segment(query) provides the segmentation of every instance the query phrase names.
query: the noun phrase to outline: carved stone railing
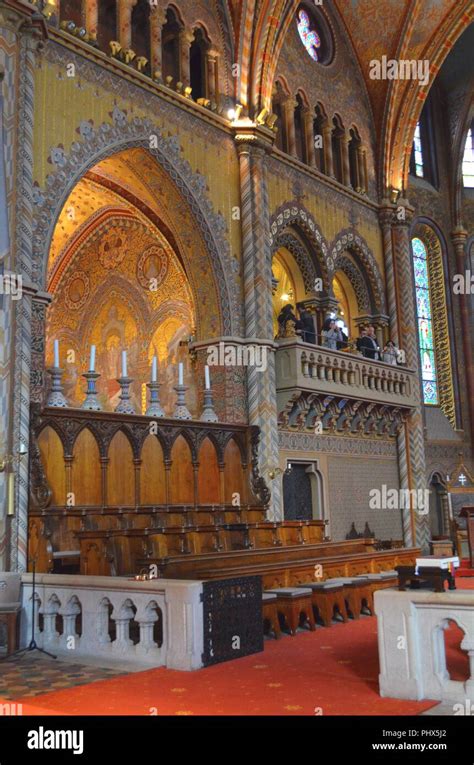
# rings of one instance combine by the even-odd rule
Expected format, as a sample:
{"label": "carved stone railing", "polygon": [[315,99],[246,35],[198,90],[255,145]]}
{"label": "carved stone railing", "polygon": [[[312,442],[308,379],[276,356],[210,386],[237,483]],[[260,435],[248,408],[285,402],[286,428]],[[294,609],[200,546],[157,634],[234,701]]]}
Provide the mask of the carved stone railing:
{"label": "carved stone railing", "polygon": [[[181,670],[193,670],[202,666],[203,639],[202,581],[155,580],[145,581],[123,578],[37,574],[35,589],[35,639],[39,647],[59,656],[84,660],[97,659],[107,662],[150,667],[164,666]],[[32,574],[22,574],[22,589],[21,647],[28,645],[31,635]]]}
{"label": "carved stone railing", "polygon": [[325,429],[333,427],[344,414],[343,429],[368,432],[373,428],[387,430],[394,435],[399,423],[417,403],[416,394],[416,374],[413,370],[384,363],[341,351],[335,351],[306,343],[294,338],[280,340],[276,356],[277,401],[281,424],[312,427],[315,421],[321,420]]}

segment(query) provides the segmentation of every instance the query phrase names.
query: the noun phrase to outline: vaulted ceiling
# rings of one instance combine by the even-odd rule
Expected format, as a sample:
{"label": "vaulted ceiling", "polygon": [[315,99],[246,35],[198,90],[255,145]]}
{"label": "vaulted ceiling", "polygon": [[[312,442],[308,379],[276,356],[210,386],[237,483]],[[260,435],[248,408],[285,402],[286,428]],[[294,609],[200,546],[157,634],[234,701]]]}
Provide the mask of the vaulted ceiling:
{"label": "vaulted ceiling", "polygon": [[[426,97],[440,67],[461,34],[474,20],[474,3],[470,0],[324,0],[325,8],[337,15],[346,32],[365,81],[373,113],[378,145],[381,187],[387,189],[393,186],[400,189],[405,188],[414,129]],[[236,80],[236,98],[251,110],[270,106],[273,82],[280,52],[287,32],[301,0],[220,0],[232,25],[233,45],[240,68],[240,75]],[[370,77],[370,61],[380,59],[384,54],[388,59],[429,60],[431,78],[426,86],[415,80],[377,80]]]}

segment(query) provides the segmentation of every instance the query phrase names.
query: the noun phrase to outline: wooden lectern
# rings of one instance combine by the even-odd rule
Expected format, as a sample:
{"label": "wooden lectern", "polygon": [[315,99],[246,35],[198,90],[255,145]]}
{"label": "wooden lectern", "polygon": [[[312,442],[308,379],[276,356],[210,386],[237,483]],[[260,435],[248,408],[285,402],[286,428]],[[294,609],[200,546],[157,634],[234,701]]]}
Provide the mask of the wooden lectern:
{"label": "wooden lectern", "polygon": [[468,535],[469,554],[470,566],[474,568],[474,506],[463,506],[460,513],[460,517],[466,518]]}

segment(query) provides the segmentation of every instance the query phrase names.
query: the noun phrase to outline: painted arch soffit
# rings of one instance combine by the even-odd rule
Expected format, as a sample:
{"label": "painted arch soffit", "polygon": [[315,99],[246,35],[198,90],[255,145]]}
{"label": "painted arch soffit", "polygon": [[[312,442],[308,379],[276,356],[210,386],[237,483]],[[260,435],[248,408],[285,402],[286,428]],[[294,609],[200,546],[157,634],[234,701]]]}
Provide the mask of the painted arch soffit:
{"label": "painted arch soffit", "polygon": [[[104,123],[96,129],[89,123],[78,130],[83,140],[72,144],[69,155],[62,147],[53,148],[51,158],[56,170],[47,177],[45,188],[35,187],[34,192],[33,279],[44,287],[47,268],[47,256],[58,217],[71,191],[85,173],[103,160],[127,149],[142,148],[157,161],[158,165],[165,171],[186,203],[186,207],[196,222],[199,233],[210,260],[217,292],[221,327],[219,331],[229,335],[241,335],[243,319],[239,301],[238,264],[231,256],[225,220],[221,214],[215,211],[207,195],[206,181],[203,175],[193,171],[188,161],[182,158],[177,137],[164,137],[160,129],[149,120],[136,118],[129,122],[123,112],[115,108],[113,114],[113,124]],[[195,299],[206,302],[209,291],[209,281],[202,280]],[[150,148],[150,135],[155,137],[154,148]]]}

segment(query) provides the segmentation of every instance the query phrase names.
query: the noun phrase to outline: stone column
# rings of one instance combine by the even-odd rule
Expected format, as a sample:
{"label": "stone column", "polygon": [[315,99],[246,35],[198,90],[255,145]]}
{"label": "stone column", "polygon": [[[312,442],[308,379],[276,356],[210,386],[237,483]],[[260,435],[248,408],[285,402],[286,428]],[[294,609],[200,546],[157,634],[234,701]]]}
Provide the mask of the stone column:
{"label": "stone column", "polygon": [[162,28],[166,21],[166,10],[163,8],[151,7],[150,12],[150,27],[151,43],[150,47],[151,53],[150,70],[153,76],[159,72],[161,79],[162,77]]}
{"label": "stone column", "polygon": [[[240,174],[242,243],[244,278],[245,324],[246,340],[248,344],[257,343],[265,348],[266,367],[262,372],[255,366],[250,366],[247,371],[248,413],[250,425],[259,425],[261,432],[259,456],[260,470],[265,480],[269,480],[267,470],[278,466],[279,452],[273,331],[272,280],[266,159],[266,151],[271,147],[259,135],[259,129],[255,128],[250,132],[239,135],[238,129],[235,136],[239,158]],[[271,498],[270,517],[276,520],[281,518],[281,494],[278,482],[274,481],[271,487]]]}
{"label": "stone column", "polygon": [[334,178],[334,165],[332,149],[332,132],[331,127],[328,121],[326,121],[322,128],[325,171],[326,175]]}
{"label": "stone column", "polygon": [[306,159],[307,163],[311,168],[316,166],[315,148],[313,130],[313,118],[311,110],[309,107],[305,107],[303,111],[303,122],[304,136],[306,151]]}
{"label": "stone column", "polygon": [[[419,404],[405,423],[398,437],[400,483],[402,489],[419,490],[427,490],[424,444],[423,403],[420,379],[420,366],[417,333],[417,316],[413,285],[413,276],[410,237],[410,224],[413,211],[405,200],[400,200],[393,227],[393,260],[396,269],[395,276],[399,300],[398,327],[399,337],[403,339],[407,366],[418,372],[414,384],[414,392]],[[403,525],[405,544],[415,542],[426,552],[429,547],[430,533],[428,512],[412,507],[414,502],[410,501],[410,507],[403,510]]]}
{"label": "stone column", "polygon": [[[459,300],[462,331],[462,340],[463,364],[468,394],[468,402],[471,434],[474,436],[474,369],[472,348],[473,338],[473,329],[471,325],[467,292],[452,297]],[[467,231],[461,226],[457,226],[451,233],[451,237],[454,247],[456,258],[456,270],[458,274],[462,274],[467,282],[466,275],[467,267],[465,247],[466,249]]]}
{"label": "stone column", "polygon": [[[17,120],[11,154],[14,167],[7,168],[7,184],[9,174],[14,172],[16,179],[16,195],[9,204],[11,211],[10,221],[15,221],[15,228],[11,230],[10,269],[22,277],[22,299],[10,303],[10,311],[7,320],[11,329],[11,343],[15,346],[9,362],[11,397],[2,389],[0,393],[0,405],[8,430],[11,434],[10,451],[14,454],[18,453],[20,442],[29,447],[30,379],[32,298],[40,289],[32,282],[33,272],[32,242],[34,237],[33,224],[33,122],[35,93],[34,89],[37,51],[47,34],[44,19],[36,14],[33,7],[20,7],[19,3],[15,8],[0,7],[0,27],[2,35],[13,41],[18,55],[13,66],[18,66],[18,75],[11,80],[17,83],[15,92],[8,93],[3,107],[9,108],[14,101]],[[10,558],[8,566],[11,570],[25,571],[27,555],[27,517],[29,494],[28,469],[28,458],[15,463],[16,474],[15,491],[15,514],[11,521],[9,546]],[[5,559],[5,542],[3,542],[4,555]],[[16,207],[13,212],[13,200]]]}
{"label": "stone column", "polygon": [[356,190],[360,193],[366,193],[367,189],[366,188],[365,169],[364,164],[364,152],[363,148],[359,145],[356,149],[357,182],[357,186]]}
{"label": "stone column", "polygon": [[118,33],[119,41],[123,49],[127,49],[131,48],[132,39],[131,16],[133,7],[136,3],[136,0],[118,0],[117,4],[118,26]]}
{"label": "stone column", "polygon": [[219,97],[218,88],[218,79],[217,75],[218,69],[218,57],[216,51],[208,51],[206,54],[206,64],[207,86],[207,92],[206,97],[212,102],[217,102]]}
{"label": "stone column", "polygon": [[186,88],[190,85],[190,48],[194,38],[194,36],[185,29],[182,29],[179,33],[180,68],[180,80]]}
{"label": "stone column", "polygon": [[98,4],[99,0],[85,0],[85,27],[89,34],[96,38],[98,29]]}
{"label": "stone column", "polygon": [[295,157],[297,156],[296,147],[294,116],[295,103],[294,99],[289,96],[281,100],[282,117],[284,122],[287,145],[285,149],[289,154]]}
{"label": "stone column", "polygon": [[340,141],[342,161],[342,168],[343,184],[346,186],[351,187],[350,169],[349,152],[349,146],[350,138],[349,133],[345,132],[341,136]]}
{"label": "stone column", "polygon": [[390,320],[390,337],[397,347],[399,347],[398,322],[398,314],[397,297],[395,283],[395,276],[392,241],[392,225],[394,218],[395,206],[391,205],[388,200],[383,200],[379,214],[379,218],[382,230],[384,257],[387,289],[388,305]]}

